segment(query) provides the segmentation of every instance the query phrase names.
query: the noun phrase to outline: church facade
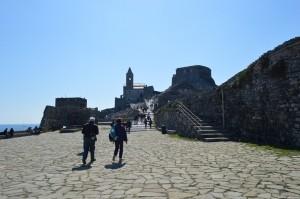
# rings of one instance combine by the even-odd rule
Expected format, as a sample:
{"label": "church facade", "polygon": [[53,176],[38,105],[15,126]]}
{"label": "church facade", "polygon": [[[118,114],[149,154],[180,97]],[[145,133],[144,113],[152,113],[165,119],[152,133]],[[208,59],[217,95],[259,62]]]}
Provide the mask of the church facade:
{"label": "church facade", "polygon": [[123,88],[123,94],[119,98],[115,98],[115,111],[119,111],[127,108],[130,107],[130,104],[135,103],[143,102],[145,98],[150,98],[155,95],[154,87],[152,86],[148,86],[144,84],[140,84],[134,83],[134,75],[131,69],[132,68],[129,68],[127,73],[126,74],[126,84]]}

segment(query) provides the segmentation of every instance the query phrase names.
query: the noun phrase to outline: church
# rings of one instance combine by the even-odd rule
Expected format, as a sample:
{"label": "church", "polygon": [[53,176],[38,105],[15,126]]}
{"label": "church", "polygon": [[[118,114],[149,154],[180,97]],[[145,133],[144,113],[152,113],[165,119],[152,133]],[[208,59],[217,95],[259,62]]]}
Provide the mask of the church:
{"label": "church", "polygon": [[115,98],[115,111],[119,111],[127,108],[130,107],[130,104],[135,103],[144,102],[144,99],[148,99],[155,95],[156,93],[153,86],[148,86],[144,84],[136,83],[134,83],[134,75],[131,69],[132,68],[129,68],[127,73],[126,74],[126,84],[123,88],[123,94],[119,98]]}

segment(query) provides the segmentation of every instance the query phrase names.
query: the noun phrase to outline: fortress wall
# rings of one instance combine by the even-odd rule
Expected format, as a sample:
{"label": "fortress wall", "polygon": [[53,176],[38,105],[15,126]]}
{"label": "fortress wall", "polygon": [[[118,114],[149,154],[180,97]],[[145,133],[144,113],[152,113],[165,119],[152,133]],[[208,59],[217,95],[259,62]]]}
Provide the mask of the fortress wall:
{"label": "fortress wall", "polygon": [[55,107],[65,107],[69,106],[67,107],[82,108],[87,108],[87,100],[83,98],[56,98]]}
{"label": "fortress wall", "polygon": [[289,146],[300,147],[300,37],[287,42],[271,51],[265,54],[246,69],[235,76],[213,91],[200,96],[197,96],[188,103],[189,107],[200,116],[210,119],[222,124],[222,102],[221,93],[223,89],[224,97],[225,127],[230,130],[239,134],[242,138],[252,140],[256,142],[268,143]]}
{"label": "fortress wall", "polygon": [[179,68],[176,69],[176,73],[177,74],[173,75],[172,82],[172,86],[174,86],[183,83],[188,83],[192,85],[197,89],[209,88],[213,88],[215,87],[215,83],[211,76],[211,70],[207,67],[199,65],[194,65],[196,66],[191,66]]}
{"label": "fortress wall", "polygon": [[[242,139],[259,143],[270,144],[300,148],[300,38],[296,38],[288,41],[263,55],[246,69],[240,72],[223,84],[215,89],[204,89],[200,92],[184,93],[185,87],[192,91],[185,82],[171,87],[158,97],[158,103],[161,105],[157,112],[155,119],[158,125],[166,124],[171,128],[179,129],[180,127],[176,126],[176,122],[180,123],[183,127],[180,133],[187,136],[191,133],[188,129],[188,125],[177,115],[163,105],[176,99],[180,100],[202,119],[213,122],[217,125],[223,126],[223,113],[222,104],[224,105],[224,114],[225,128]],[[176,83],[178,78],[185,79],[178,74],[184,74],[188,75],[188,67],[181,70],[177,70],[176,74],[172,81]],[[222,92],[224,101],[222,103]]]}
{"label": "fortress wall", "polygon": [[87,102],[87,100],[82,98],[57,98],[56,101],[56,107],[50,106],[46,106],[41,123],[41,126],[44,131],[52,130],[56,130],[61,128],[64,126],[78,125],[82,125],[89,121],[89,117],[93,116],[97,118],[99,114],[99,112],[97,108],[94,109],[90,108],[86,108]]}

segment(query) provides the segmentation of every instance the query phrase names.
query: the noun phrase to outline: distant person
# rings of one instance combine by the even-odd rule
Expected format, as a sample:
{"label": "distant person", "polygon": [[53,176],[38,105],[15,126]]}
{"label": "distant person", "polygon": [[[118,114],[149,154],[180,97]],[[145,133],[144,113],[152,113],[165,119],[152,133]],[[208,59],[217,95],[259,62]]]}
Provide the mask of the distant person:
{"label": "distant person", "polygon": [[152,127],[152,122],[153,124],[151,117],[149,120],[149,124],[150,130]]}
{"label": "distant person", "polygon": [[33,130],[34,134],[39,134],[40,132],[39,128],[36,126],[35,126]]}
{"label": "distant person", "polygon": [[120,165],[122,163],[123,149],[123,142],[125,141],[127,145],[127,135],[124,127],[121,122],[121,119],[118,119],[116,125],[115,124],[115,129],[117,137],[117,138],[115,142],[115,148],[112,161],[115,161],[115,159],[119,152],[119,161]]}
{"label": "distant person", "polygon": [[130,120],[128,120],[126,124],[126,130],[129,134],[131,129],[132,124]]}
{"label": "distant person", "polygon": [[8,136],[8,129],[6,127],[4,131],[3,132],[3,136],[4,134],[7,138]]}
{"label": "distant person", "polygon": [[146,129],[147,127],[147,120],[148,119],[144,118],[144,123]]}
{"label": "distant person", "polygon": [[137,114],[134,118],[134,124],[137,125],[138,124],[138,120],[139,118]]}
{"label": "distant person", "polygon": [[28,133],[32,134],[33,132],[32,127],[28,127],[26,131]]}
{"label": "distant person", "polygon": [[14,129],[12,127],[9,132],[9,137],[13,137],[14,135]]}
{"label": "distant person", "polygon": [[84,149],[82,161],[84,165],[86,164],[86,160],[88,155],[89,150],[90,151],[91,161],[91,163],[95,161],[96,161],[94,151],[95,153],[95,142],[97,141],[97,137],[95,137],[99,134],[99,130],[97,125],[95,125],[95,119],[96,118],[92,117],[89,119],[89,123],[85,124],[83,128],[82,133],[84,136],[83,141],[84,139]]}

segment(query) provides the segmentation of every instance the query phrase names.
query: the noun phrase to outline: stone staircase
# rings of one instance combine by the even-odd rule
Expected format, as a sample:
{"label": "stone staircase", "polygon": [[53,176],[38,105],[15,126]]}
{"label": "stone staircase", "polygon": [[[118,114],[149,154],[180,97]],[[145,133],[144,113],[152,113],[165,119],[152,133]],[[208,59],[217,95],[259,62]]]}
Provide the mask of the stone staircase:
{"label": "stone staircase", "polygon": [[197,116],[189,109],[182,103],[177,101],[176,106],[177,112],[183,116],[187,121],[188,119],[193,129],[192,137],[194,137],[203,141],[209,142],[224,141],[229,141],[232,136],[220,128],[219,128],[215,126],[210,122],[204,121],[202,120]]}

